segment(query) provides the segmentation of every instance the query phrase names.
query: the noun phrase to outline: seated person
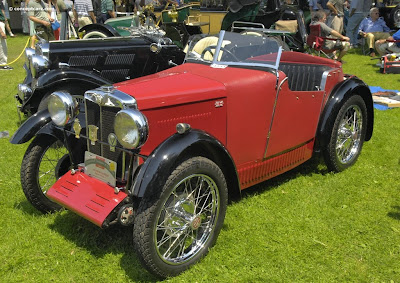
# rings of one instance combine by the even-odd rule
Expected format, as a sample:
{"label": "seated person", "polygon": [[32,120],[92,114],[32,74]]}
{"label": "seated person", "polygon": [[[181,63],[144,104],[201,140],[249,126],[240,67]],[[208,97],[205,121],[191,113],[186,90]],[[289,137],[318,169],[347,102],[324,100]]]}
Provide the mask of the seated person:
{"label": "seated person", "polygon": [[376,6],[370,10],[370,16],[364,19],[360,24],[358,32],[361,36],[365,38],[370,51],[369,53],[371,57],[375,57],[375,53],[374,46],[376,40],[385,39],[390,36],[389,32],[390,30],[382,17],[379,17],[379,10]]}
{"label": "seated person", "polygon": [[[385,39],[383,39],[376,41],[375,46],[380,56],[382,56],[386,54],[395,53],[400,53],[400,31],[399,29],[396,33],[389,37]],[[394,41],[398,41],[399,42],[394,42]]]}
{"label": "seated person", "polygon": [[344,36],[326,25],[326,13],[323,11],[316,11],[312,21],[310,25],[320,25],[321,33],[321,37],[325,37],[334,36],[342,41],[330,40],[324,40],[324,45],[323,49],[326,50],[332,51],[336,50],[340,50],[339,56],[335,60],[341,61],[342,58],[346,53],[350,46],[349,40],[350,41],[349,37]]}

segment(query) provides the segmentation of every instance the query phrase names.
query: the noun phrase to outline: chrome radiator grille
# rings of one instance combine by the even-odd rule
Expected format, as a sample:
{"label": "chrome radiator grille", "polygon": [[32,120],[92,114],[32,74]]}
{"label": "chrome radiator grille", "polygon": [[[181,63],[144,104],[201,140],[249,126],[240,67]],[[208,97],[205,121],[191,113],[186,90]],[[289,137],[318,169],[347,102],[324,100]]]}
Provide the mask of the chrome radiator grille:
{"label": "chrome radiator grille", "polygon": [[87,132],[87,136],[91,139],[91,133],[89,133],[89,127],[92,125],[97,127],[98,129],[96,137],[97,141],[93,144],[92,140],[88,141],[88,151],[111,160],[118,162],[122,157],[122,150],[117,148],[121,146],[118,141],[114,152],[110,149],[114,149],[108,142],[109,135],[114,132],[114,123],[115,115],[122,109],[133,108],[137,108],[136,100],[129,95],[116,89],[112,86],[104,86],[93,90],[85,92],[85,104]]}
{"label": "chrome radiator grille", "polygon": [[[117,147],[113,153],[108,144],[108,135],[113,132],[114,118],[116,114],[122,108],[103,106],[101,106],[87,99],[85,100],[86,106],[87,125],[95,125],[98,129],[97,137],[102,143],[97,142],[93,146],[90,141],[88,147],[90,152],[102,156],[106,158],[117,162],[121,152]],[[117,145],[120,146],[120,145],[117,141]]]}

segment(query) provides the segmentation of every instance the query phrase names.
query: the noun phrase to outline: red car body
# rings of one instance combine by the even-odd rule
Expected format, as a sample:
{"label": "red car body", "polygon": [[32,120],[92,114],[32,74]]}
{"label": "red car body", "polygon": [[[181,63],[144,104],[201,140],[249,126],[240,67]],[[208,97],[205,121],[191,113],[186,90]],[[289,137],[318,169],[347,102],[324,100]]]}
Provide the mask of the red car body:
{"label": "red car body", "polygon": [[[287,171],[310,159],[315,151],[321,151],[324,155],[328,168],[334,171],[341,171],[353,165],[361,151],[363,141],[371,139],[373,126],[372,96],[367,86],[360,79],[344,75],[340,63],[331,60],[294,52],[285,52],[269,39],[257,36],[246,37],[222,32],[220,39],[206,38],[208,46],[198,51],[195,44],[189,46],[186,63],[158,73],[87,92],[85,96],[86,113],[76,114],[73,100],[68,93],[54,93],[49,103],[49,112],[36,115],[24,126],[13,136],[12,142],[19,143],[28,140],[36,129],[36,138],[27,151],[21,171],[32,168],[40,167],[46,153],[58,140],[65,144],[69,158],[61,157],[55,169],[56,182],[47,192],[29,183],[40,183],[38,179],[22,176],[24,192],[33,205],[45,212],[66,207],[101,227],[118,222],[125,225],[134,224],[134,243],[140,259],[150,271],[162,277],[176,275],[198,261],[214,243],[222,226],[228,196]],[[95,174],[87,168],[94,163],[99,172]],[[115,182],[106,176],[108,171],[115,175]],[[93,153],[87,158],[85,151]],[[50,116],[54,123],[48,123]]]}

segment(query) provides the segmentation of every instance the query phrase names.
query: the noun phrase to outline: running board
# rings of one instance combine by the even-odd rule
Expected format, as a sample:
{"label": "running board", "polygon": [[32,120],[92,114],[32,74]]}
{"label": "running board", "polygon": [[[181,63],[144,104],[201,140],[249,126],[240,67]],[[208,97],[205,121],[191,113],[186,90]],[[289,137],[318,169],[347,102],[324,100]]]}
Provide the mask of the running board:
{"label": "running board", "polygon": [[70,171],[64,175],[49,189],[46,195],[49,199],[74,212],[98,226],[103,227],[104,222],[117,205],[121,203],[127,196],[126,192],[120,191],[116,194],[113,187],[99,180],[89,176],[77,170],[73,175]]}

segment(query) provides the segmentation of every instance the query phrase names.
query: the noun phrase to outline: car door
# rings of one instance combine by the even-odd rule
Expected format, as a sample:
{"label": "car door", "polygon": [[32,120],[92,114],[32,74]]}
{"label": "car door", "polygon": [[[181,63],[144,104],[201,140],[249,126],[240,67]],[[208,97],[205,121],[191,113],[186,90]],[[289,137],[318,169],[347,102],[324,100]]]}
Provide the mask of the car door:
{"label": "car door", "polygon": [[324,91],[293,91],[289,89],[287,78],[282,82],[277,96],[275,110],[272,119],[271,126],[267,140],[266,158],[280,154],[303,145],[312,140],[315,136],[324,95]]}

